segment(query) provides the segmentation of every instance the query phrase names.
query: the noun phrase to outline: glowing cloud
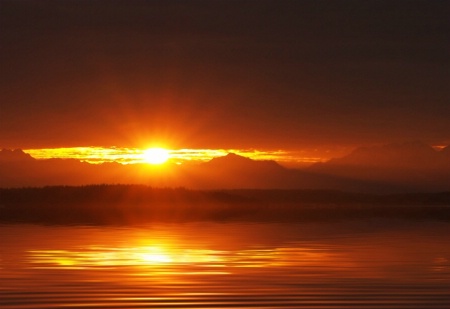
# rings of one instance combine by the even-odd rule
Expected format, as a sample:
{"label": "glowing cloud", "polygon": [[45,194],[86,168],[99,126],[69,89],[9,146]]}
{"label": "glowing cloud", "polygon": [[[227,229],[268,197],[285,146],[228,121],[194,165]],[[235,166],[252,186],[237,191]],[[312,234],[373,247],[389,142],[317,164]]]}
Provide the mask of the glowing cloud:
{"label": "glowing cloud", "polygon": [[267,151],[251,149],[166,149],[158,147],[146,149],[132,148],[108,147],[73,147],[69,148],[28,149],[23,150],[34,158],[39,160],[52,158],[65,159],[74,159],[94,164],[99,164],[107,162],[114,162],[122,164],[133,164],[140,163],[161,164],[170,159],[171,163],[180,164],[191,162],[205,162],[217,157],[224,156],[230,152],[256,160],[274,160],[280,163],[296,164],[317,162],[323,160],[323,153],[297,151],[275,150]]}

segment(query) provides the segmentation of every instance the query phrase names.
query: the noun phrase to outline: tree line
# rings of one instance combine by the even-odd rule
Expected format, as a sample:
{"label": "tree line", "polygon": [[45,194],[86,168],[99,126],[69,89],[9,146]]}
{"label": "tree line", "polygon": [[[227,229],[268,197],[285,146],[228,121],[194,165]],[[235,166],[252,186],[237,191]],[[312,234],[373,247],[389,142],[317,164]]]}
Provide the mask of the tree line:
{"label": "tree line", "polygon": [[32,187],[22,188],[0,188],[0,222],[64,224],[132,224],[156,221],[183,221],[206,220],[220,221],[229,220],[272,221],[332,220],[354,219],[372,217],[396,217],[422,219],[450,220],[450,192],[380,195],[345,192],[329,190],[269,190],[253,189],[225,190],[192,190],[181,187],[177,188],[156,188],[144,185],[102,184],[100,185]]}

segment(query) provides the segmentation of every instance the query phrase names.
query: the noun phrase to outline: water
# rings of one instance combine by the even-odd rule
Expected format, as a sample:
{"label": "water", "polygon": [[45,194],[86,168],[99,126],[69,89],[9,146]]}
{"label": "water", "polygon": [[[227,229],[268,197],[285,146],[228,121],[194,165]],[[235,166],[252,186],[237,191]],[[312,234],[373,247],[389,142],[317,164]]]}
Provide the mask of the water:
{"label": "water", "polygon": [[33,225],[0,225],[0,308],[258,308],[450,308],[450,223],[391,220],[366,220],[329,223],[207,223],[157,224],[135,227],[41,226]]}

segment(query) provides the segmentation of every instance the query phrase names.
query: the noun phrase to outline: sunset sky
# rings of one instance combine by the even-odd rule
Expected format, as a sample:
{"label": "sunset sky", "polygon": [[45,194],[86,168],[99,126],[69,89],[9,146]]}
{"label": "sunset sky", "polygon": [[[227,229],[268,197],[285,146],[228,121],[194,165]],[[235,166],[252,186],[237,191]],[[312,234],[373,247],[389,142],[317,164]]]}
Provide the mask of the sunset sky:
{"label": "sunset sky", "polygon": [[338,152],[361,145],[411,140],[421,140],[432,145],[450,145],[450,1],[399,1],[393,0],[369,1],[299,1],[295,0],[161,1],[10,1],[0,0],[0,148],[35,149],[61,147],[166,147],[170,149],[214,149],[307,150],[318,149]]}

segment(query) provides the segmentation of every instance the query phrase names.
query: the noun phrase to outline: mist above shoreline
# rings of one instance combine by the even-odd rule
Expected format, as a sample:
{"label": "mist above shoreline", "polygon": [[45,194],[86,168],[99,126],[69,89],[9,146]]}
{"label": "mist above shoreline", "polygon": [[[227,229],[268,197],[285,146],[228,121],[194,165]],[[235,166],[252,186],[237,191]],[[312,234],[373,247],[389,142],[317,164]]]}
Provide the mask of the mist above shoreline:
{"label": "mist above shoreline", "polygon": [[0,189],[0,222],[7,223],[72,224],[138,224],[152,222],[229,221],[281,222],[353,220],[373,218],[389,218],[423,220],[450,220],[450,191],[437,193],[393,194],[384,195],[374,194],[365,194],[326,190],[205,190],[190,190],[183,188],[156,188],[139,185],[93,185],[77,187],[60,186],[33,188]]}

